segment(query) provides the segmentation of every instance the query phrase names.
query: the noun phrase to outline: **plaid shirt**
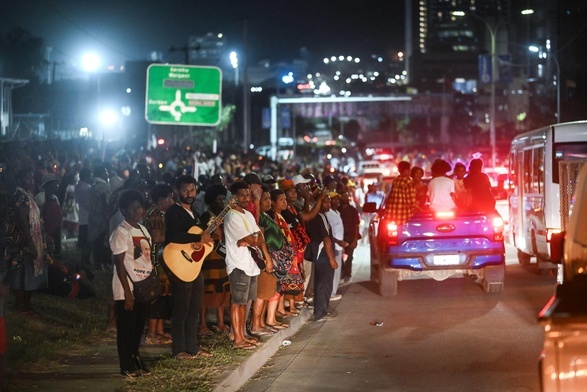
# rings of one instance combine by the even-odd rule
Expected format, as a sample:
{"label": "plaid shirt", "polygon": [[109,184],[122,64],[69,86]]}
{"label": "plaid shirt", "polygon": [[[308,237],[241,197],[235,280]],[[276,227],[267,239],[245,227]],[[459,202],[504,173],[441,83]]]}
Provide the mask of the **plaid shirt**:
{"label": "plaid shirt", "polygon": [[417,204],[416,201],[416,192],[410,177],[398,176],[392,183],[392,187],[386,201],[385,219],[394,220],[398,225],[403,224],[413,215]]}

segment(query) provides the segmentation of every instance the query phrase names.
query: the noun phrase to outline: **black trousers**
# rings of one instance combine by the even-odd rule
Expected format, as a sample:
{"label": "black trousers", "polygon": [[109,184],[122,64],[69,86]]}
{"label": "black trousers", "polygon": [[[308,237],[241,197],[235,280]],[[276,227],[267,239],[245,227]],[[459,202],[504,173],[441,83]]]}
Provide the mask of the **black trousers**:
{"label": "black trousers", "polygon": [[199,319],[202,303],[204,280],[203,275],[201,274],[192,282],[183,282],[174,277],[170,277],[170,282],[173,302],[171,326],[172,342],[172,355],[176,356],[178,354],[184,352],[195,354],[199,351],[199,344],[197,336],[199,324]]}
{"label": "black trousers", "polygon": [[116,300],[115,305],[117,332],[117,345],[121,372],[127,372],[131,373],[144,367],[139,355],[139,348],[143,331],[144,331],[149,309],[149,305],[139,303],[135,301],[133,308],[129,310],[124,309],[125,300]]}
{"label": "black trousers", "polygon": [[346,261],[343,261],[342,272],[342,277],[345,278],[350,278],[352,275],[352,264],[356,247],[347,247],[344,251],[344,253],[348,255]]}
{"label": "black trousers", "polygon": [[329,263],[324,264],[320,263],[314,263],[314,319],[317,320],[323,317],[327,314],[331,295],[333,288],[334,269],[330,265]]}

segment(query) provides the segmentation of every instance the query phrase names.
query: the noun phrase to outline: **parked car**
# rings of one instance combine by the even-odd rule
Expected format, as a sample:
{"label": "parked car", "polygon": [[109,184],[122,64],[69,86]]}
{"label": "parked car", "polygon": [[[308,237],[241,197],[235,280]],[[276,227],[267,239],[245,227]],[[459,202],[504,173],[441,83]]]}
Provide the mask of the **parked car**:
{"label": "parked car", "polygon": [[540,359],[541,390],[549,392],[576,391],[587,391],[587,200],[587,164],[583,164],[576,181],[575,195],[566,232],[551,236],[551,259],[562,262],[562,283],[557,285],[553,296],[540,313],[539,321],[545,330],[543,348]]}

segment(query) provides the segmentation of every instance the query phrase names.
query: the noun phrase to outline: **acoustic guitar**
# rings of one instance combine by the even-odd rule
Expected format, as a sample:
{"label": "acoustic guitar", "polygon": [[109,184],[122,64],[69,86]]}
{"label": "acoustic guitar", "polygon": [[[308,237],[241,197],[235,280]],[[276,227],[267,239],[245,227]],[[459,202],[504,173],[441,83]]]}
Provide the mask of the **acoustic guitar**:
{"label": "acoustic guitar", "polygon": [[[208,244],[204,244],[199,249],[195,248],[194,243],[170,243],[166,245],[163,251],[163,260],[165,264],[174,275],[179,279],[185,282],[192,282],[197,278],[201,271],[203,261],[214,248],[214,242]],[[226,207],[217,215],[207,228],[205,232],[210,235],[217,229],[230,209],[235,205],[236,200],[232,197],[227,203]],[[194,234],[198,235],[204,232],[201,228],[193,225],[188,231],[189,234]]]}

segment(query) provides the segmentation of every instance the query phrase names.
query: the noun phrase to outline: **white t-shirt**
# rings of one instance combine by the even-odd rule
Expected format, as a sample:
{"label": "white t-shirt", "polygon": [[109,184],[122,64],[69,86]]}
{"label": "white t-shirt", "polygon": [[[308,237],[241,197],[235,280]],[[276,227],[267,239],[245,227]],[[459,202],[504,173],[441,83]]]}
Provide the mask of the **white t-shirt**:
{"label": "white t-shirt", "polygon": [[224,219],[224,230],[226,246],[226,267],[228,275],[236,268],[243,270],[247,276],[256,276],[260,274],[260,269],[258,268],[247,247],[241,247],[237,246],[237,242],[243,238],[253,233],[260,231],[254,217],[249,211],[245,210],[242,212],[232,209],[226,215]]}
{"label": "white t-shirt", "polygon": [[[325,213],[325,214],[331,227],[332,236],[337,240],[343,240],[344,236],[344,227],[342,219],[340,213],[335,210],[331,209]],[[341,246],[335,243],[335,250],[339,251],[343,249]]]}
{"label": "white t-shirt", "polygon": [[[133,227],[125,219],[114,231],[110,237],[110,246],[113,255],[125,254],[124,259],[124,265],[131,279],[126,274],[131,290],[133,289],[132,281],[137,281],[143,280],[151,274],[153,266],[150,259],[151,249],[150,245],[151,241],[150,235],[145,227],[140,224],[141,229]],[[123,286],[119,279],[115,264],[112,283],[114,300],[123,300],[125,299]]]}
{"label": "white t-shirt", "polygon": [[428,185],[428,195],[430,202],[430,208],[434,211],[446,211],[454,209],[456,206],[452,196],[455,192],[455,184],[453,180],[447,177],[441,176],[431,179]]}

